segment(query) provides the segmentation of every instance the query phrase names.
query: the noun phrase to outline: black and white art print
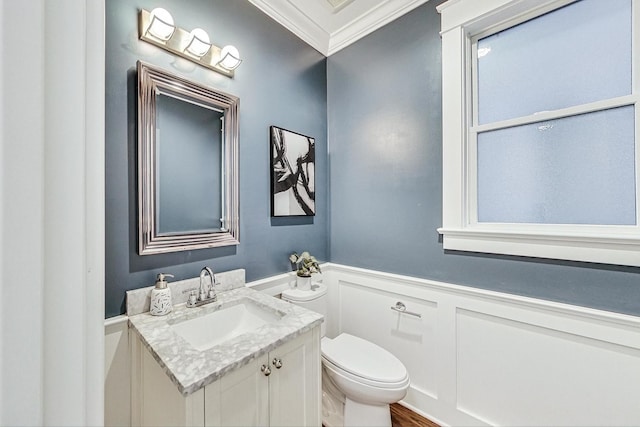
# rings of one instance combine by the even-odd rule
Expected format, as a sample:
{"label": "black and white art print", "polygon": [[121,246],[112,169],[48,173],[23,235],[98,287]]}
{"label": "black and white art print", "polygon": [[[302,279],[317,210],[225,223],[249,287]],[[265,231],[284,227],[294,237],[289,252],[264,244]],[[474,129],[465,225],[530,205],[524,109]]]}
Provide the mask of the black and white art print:
{"label": "black and white art print", "polygon": [[290,216],[315,216],[315,142],[313,138],[280,128],[271,125],[270,130],[271,154],[271,215],[275,217]]}

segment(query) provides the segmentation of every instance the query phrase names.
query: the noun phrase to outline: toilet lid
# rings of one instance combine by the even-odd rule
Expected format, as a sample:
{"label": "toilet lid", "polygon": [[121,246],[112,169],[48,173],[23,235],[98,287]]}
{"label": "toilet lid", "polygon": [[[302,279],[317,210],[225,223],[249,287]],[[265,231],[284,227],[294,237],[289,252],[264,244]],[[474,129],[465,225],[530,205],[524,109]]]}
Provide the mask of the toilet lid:
{"label": "toilet lid", "polygon": [[311,290],[301,290],[297,288],[290,289],[284,290],[281,294],[282,299],[292,302],[304,302],[313,300],[322,296],[327,293],[327,286],[321,283],[315,282],[311,285]]}
{"label": "toilet lid", "polygon": [[336,339],[322,339],[322,356],[341,369],[362,378],[383,383],[398,383],[407,379],[407,371],[402,362],[389,352],[375,344],[365,340],[342,332]]}

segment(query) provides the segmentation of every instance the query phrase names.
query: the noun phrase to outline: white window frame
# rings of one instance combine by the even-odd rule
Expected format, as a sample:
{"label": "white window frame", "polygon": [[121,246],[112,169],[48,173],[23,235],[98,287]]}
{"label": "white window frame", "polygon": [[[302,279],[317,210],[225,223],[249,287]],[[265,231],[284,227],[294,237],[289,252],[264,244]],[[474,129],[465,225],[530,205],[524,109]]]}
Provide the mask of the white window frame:
{"label": "white window frame", "polygon": [[[442,235],[444,249],[624,265],[640,266],[640,112],[639,79],[635,77],[640,70],[640,0],[632,0],[633,25],[632,46],[632,95],[554,111],[536,114],[536,122],[598,110],[604,107],[635,105],[636,224],[620,226],[495,223],[478,223],[477,216],[476,136],[478,132],[488,130],[487,125],[475,126],[472,120],[474,98],[472,80],[474,39],[504,29],[571,3],[576,0],[450,0],[437,7],[441,17],[443,84],[443,226],[437,230]],[[511,122],[522,125],[527,120],[520,119]]]}

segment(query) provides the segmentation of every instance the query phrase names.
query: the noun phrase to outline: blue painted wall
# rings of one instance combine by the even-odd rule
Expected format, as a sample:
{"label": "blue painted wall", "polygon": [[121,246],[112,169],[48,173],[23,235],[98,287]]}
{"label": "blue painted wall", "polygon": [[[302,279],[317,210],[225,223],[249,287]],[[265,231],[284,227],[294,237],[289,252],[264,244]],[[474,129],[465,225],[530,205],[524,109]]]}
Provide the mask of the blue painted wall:
{"label": "blue painted wall", "polygon": [[[173,273],[179,279],[197,276],[203,266],[208,265],[219,271],[246,267],[248,281],[289,271],[288,255],[293,251],[308,250],[320,260],[328,260],[327,226],[326,58],[270,19],[247,1],[215,0],[190,1],[168,0],[108,0],[106,4],[106,290],[105,314],[109,317],[124,313],[125,290],[153,285],[157,272]],[[137,255],[136,182],[136,63],[139,59],[240,97],[240,177],[241,213],[239,246],[142,257]],[[269,147],[269,125],[275,125],[314,137],[316,141],[316,217],[308,218],[270,220]],[[216,45],[234,44],[245,60],[231,79],[190,63],[137,39],[138,8],[150,9],[162,6],[171,12],[177,24],[184,28],[203,27]]]}
{"label": "blue painted wall", "polygon": [[332,262],[442,281],[625,313],[640,315],[640,269],[627,267],[454,252],[444,253],[436,228],[442,225],[442,185],[441,64],[440,17],[435,9],[439,2],[433,0],[330,57],[327,62],[330,183],[330,258]]}
{"label": "blue painted wall", "polygon": [[[321,55],[245,1],[111,0],[107,1],[106,91],[106,317],[123,313],[125,290],[152,285],[157,272],[171,272],[179,279],[196,276],[202,266],[209,265],[218,270],[246,267],[249,281],[288,271],[287,255],[292,251],[307,249],[322,260],[620,312],[640,315],[640,269],[625,267],[443,251],[436,228],[441,225],[442,198],[441,53],[437,1],[433,0],[325,60]],[[135,61],[140,59],[239,96],[241,132],[241,246],[141,257],[136,254],[137,221],[135,192],[136,102]],[[268,125],[275,125],[316,137],[317,213],[315,219],[270,219]],[[216,45],[236,44],[245,59],[233,80],[182,61],[137,39],[137,8],[165,7],[172,12],[177,23],[185,28],[200,26],[208,30]]]}

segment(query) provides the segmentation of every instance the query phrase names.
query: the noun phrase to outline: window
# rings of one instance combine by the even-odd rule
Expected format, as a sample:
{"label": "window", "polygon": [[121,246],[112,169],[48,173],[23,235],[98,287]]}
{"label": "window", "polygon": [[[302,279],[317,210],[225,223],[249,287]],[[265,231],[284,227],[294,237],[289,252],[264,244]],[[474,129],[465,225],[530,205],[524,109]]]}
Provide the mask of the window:
{"label": "window", "polygon": [[439,229],[446,249],[542,257],[640,266],[639,154],[636,143],[640,121],[635,76],[637,43],[633,43],[640,0],[535,1],[531,0],[455,0],[441,4],[443,52],[443,227]]}

